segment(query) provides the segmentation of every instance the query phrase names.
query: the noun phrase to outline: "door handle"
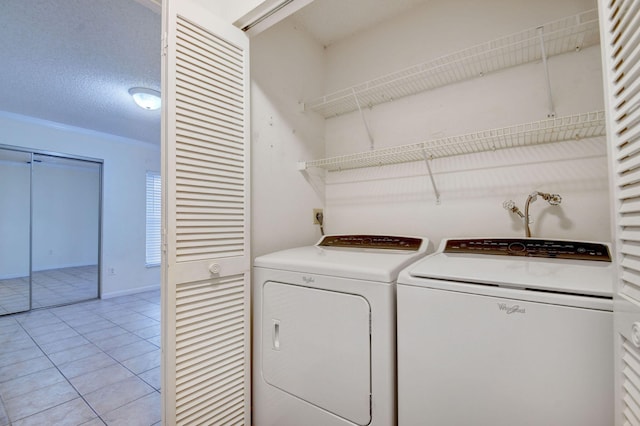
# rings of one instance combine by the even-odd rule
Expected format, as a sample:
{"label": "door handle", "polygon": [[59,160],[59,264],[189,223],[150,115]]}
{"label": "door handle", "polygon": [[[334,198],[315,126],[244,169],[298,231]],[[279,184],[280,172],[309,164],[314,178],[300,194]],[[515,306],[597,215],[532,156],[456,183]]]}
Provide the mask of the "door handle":
{"label": "door handle", "polygon": [[273,319],[272,340],[272,347],[275,351],[280,349],[280,321],[275,319]]}

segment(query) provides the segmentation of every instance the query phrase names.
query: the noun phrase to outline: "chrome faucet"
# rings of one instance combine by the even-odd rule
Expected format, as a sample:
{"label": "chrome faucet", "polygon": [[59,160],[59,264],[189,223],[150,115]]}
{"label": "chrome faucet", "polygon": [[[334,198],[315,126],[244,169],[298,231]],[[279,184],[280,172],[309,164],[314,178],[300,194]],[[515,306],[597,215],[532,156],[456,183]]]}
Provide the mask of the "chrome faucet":
{"label": "chrome faucet", "polygon": [[537,200],[538,195],[545,200],[551,205],[557,205],[561,204],[562,198],[559,194],[550,194],[537,191],[533,191],[528,197],[525,204],[525,210],[524,215],[522,212],[516,205],[514,201],[510,200],[503,202],[503,206],[505,209],[517,214],[521,218],[522,218],[525,224],[526,237],[531,237],[530,225],[533,221],[530,219],[529,208],[531,203]]}

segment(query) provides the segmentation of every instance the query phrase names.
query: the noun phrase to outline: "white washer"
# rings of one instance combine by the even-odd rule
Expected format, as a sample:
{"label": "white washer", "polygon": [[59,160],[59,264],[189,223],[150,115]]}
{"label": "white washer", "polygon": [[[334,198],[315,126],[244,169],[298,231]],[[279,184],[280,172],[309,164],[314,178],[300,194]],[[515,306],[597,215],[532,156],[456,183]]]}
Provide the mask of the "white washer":
{"label": "white washer", "polygon": [[256,258],[254,263],[253,418],[255,426],[334,426],[357,425],[387,426],[396,424],[395,381],[395,283],[399,271],[427,253],[428,240],[421,238],[373,235],[334,235],[323,237],[317,245],[286,250]]}
{"label": "white washer", "polygon": [[601,426],[613,424],[613,380],[612,265],[607,245],[593,243],[531,239],[468,239],[443,241],[438,252],[411,265],[399,275],[397,290],[398,318],[398,422],[400,426],[421,425],[456,426],[533,426],[550,425],[573,426]]}

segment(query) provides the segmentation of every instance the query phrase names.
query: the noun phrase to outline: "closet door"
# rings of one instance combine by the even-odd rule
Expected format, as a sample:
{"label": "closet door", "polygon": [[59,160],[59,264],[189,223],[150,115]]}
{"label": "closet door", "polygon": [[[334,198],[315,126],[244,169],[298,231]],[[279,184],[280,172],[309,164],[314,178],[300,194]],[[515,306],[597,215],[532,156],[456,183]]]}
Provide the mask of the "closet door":
{"label": "closet door", "polygon": [[31,153],[0,149],[0,315],[26,311],[30,309],[30,211]]}
{"label": "closet door", "polygon": [[250,365],[249,296],[250,276],[249,229],[248,58],[248,39],[241,31],[218,19],[192,1],[168,0],[163,3],[163,110],[162,163],[163,189],[163,275],[162,279],[163,423],[167,425],[250,425]]}
{"label": "closet door", "polygon": [[614,323],[614,348],[616,360],[615,394],[616,400],[616,425],[640,425],[640,2],[636,0],[599,0],[599,8],[603,57],[607,129],[612,187],[613,211],[617,266]]}
{"label": "closet door", "polygon": [[50,155],[34,154],[32,168],[32,307],[37,308],[61,305],[97,298],[99,287],[98,279],[101,177],[101,163]]}

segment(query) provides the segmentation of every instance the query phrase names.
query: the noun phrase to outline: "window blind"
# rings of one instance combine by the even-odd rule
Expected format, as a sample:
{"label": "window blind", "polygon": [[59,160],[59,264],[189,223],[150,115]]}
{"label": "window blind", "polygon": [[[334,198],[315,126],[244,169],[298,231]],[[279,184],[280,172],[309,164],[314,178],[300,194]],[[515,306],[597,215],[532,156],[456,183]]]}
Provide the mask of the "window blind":
{"label": "window blind", "polygon": [[146,174],[146,266],[158,266],[161,262],[161,178],[160,173],[148,171]]}

